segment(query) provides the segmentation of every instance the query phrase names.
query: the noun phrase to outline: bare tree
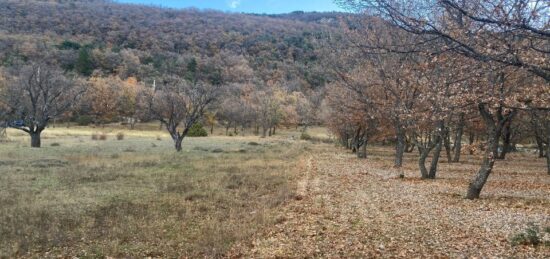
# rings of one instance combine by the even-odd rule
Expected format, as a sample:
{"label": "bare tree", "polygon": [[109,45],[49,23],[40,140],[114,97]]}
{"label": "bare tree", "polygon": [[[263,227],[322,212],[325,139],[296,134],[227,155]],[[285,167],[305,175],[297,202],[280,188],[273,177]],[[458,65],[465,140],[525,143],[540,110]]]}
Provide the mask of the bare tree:
{"label": "bare tree", "polygon": [[550,82],[550,66],[548,61],[550,57],[550,2],[546,0],[425,0],[338,0],[342,5],[353,8],[358,11],[381,17],[407,32],[421,36],[420,40],[414,44],[406,46],[402,45],[396,45],[376,46],[393,51],[416,51],[419,47],[429,45],[432,53],[443,53],[451,51],[484,63],[493,62],[506,66],[511,66],[523,69]]}
{"label": "bare tree", "polygon": [[182,141],[187,135],[191,127],[203,117],[208,109],[214,102],[217,98],[220,92],[220,86],[200,81],[191,82],[178,78],[170,78],[165,80],[161,85],[156,85],[151,89],[149,89],[142,94],[143,102],[146,106],[146,110],[149,114],[151,119],[159,120],[169,133],[175,144],[175,148],[179,153],[182,149]]}
{"label": "bare tree", "polygon": [[29,134],[31,138],[31,147],[38,148],[41,146],[41,134],[51,120],[63,114],[71,109],[81,96],[84,90],[81,84],[72,78],[66,77],[61,69],[42,63],[33,63],[13,70],[7,80],[6,88],[2,95],[2,101],[7,109],[8,126],[25,132]]}

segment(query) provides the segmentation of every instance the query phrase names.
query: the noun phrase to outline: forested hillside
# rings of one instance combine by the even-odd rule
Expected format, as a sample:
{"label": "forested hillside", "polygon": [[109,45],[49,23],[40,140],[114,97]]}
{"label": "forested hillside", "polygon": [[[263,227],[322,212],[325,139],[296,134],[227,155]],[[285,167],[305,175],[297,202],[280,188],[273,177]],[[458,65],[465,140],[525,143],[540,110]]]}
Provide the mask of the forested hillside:
{"label": "forested hillside", "polygon": [[[100,0],[92,1],[0,1],[0,63],[8,75],[31,63],[42,63],[76,79],[83,91],[76,108],[56,114],[55,119],[62,121],[75,121],[83,125],[90,123],[101,124],[124,120],[133,126],[138,120],[159,119],[148,109],[144,110],[145,103],[144,90],[159,89],[182,79],[202,90],[205,83],[216,86],[216,94],[225,96],[216,100],[216,107],[209,109],[209,119],[204,119],[202,111],[184,124],[191,124],[200,119],[211,128],[217,123],[238,133],[238,128],[253,128],[257,134],[263,128],[263,135],[272,134],[278,125],[313,124],[319,118],[312,108],[319,105],[329,76],[324,70],[316,47],[338,23],[338,13],[296,13],[272,16],[223,13],[215,11],[177,10],[138,5],[122,4]],[[174,131],[181,125],[170,126]]]}
{"label": "forested hillside", "polygon": [[286,19],[240,14],[229,14],[212,11],[184,10],[174,10],[135,5],[116,4],[105,1],[1,1],[0,6],[0,15],[2,16],[0,54],[2,64],[7,65],[21,60],[34,59],[47,56],[50,62],[57,62],[69,70],[75,70],[86,76],[95,75],[106,76],[115,74],[122,78],[133,77],[150,82],[155,75],[183,70],[189,60],[193,58],[216,58],[222,62],[230,57],[244,59],[248,67],[254,68],[253,76],[266,80],[292,82],[299,88],[316,88],[322,86],[325,81],[323,74],[318,68],[318,59],[313,46],[320,33],[327,29],[316,18],[311,24],[295,19]]}

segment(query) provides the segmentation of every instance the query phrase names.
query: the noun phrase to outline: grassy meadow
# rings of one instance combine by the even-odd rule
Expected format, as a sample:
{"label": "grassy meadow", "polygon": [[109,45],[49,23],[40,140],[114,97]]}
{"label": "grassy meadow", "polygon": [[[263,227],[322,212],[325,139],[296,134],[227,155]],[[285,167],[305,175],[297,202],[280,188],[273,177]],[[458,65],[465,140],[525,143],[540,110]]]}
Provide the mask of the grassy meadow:
{"label": "grassy meadow", "polygon": [[[84,257],[124,256],[137,257],[221,257],[235,242],[245,240],[261,229],[276,223],[279,219],[278,208],[296,197],[295,171],[300,170],[303,156],[312,144],[299,140],[299,131],[284,131],[273,137],[262,139],[253,135],[232,137],[218,136],[184,139],[184,152],[176,153],[168,135],[158,129],[158,125],[139,125],[138,129],[132,131],[119,127],[94,128],[82,127],[66,127],[49,128],[43,134],[42,149],[30,149],[28,136],[13,130],[8,130],[9,142],[0,143],[0,258],[23,257],[52,257],[56,255]],[[91,136],[100,132],[106,133],[107,140],[92,140]],[[116,138],[119,132],[125,136],[121,141]],[[317,134],[323,134],[323,129],[311,130]]]}
{"label": "grassy meadow", "polygon": [[[461,163],[440,162],[437,180],[420,180],[417,164],[417,152],[405,154],[404,180],[393,167],[393,146],[368,146],[368,159],[358,159],[349,151],[331,144],[325,128],[308,128],[308,141],[301,140],[301,132],[296,129],[279,130],[274,137],[261,138],[248,132],[243,136],[224,136],[225,129],[216,129],[213,135],[205,138],[185,138],[183,152],[177,153],[169,136],[159,129],[159,124],[146,124],[131,131],[121,126],[50,128],[43,133],[42,149],[31,149],[28,136],[9,129],[9,141],[0,143],[0,258],[208,258],[385,257],[415,258],[428,256],[445,258],[456,257],[548,258],[550,252],[549,179],[545,172],[545,161],[528,152],[511,153],[505,161],[498,161],[480,200],[472,201],[464,199],[465,188],[479,167],[481,154],[464,154]],[[540,244],[525,243],[536,237]]]}

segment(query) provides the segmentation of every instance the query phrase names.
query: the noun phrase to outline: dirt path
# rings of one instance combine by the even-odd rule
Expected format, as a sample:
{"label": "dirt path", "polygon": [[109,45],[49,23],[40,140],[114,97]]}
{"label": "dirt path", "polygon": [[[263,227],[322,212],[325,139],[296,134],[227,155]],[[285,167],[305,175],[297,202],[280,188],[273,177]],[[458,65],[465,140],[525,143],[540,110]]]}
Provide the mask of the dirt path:
{"label": "dirt path", "polygon": [[[461,194],[464,189],[453,177],[442,175],[440,180],[426,182],[415,179],[399,179],[385,175],[376,161],[360,161],[347,154],[327,149],[309,157],[303,179],[298,185],[298,199],[287,206],[280,224],[255,238],[256,239],[237,255],[244,257],[266,258],[283,257],[322,257],[326,258],[343,257],[427,257],[444,258],[497,257],[550,258],[550,249],[546,247],[511,246],[509,240],[510,236],[523,230],[531,221],[543,226],[550,226],[550,198],[535,200],[511,199],[486,199],[474,202],[462,199]],[[546,182],[542,187],[550,187]]]}

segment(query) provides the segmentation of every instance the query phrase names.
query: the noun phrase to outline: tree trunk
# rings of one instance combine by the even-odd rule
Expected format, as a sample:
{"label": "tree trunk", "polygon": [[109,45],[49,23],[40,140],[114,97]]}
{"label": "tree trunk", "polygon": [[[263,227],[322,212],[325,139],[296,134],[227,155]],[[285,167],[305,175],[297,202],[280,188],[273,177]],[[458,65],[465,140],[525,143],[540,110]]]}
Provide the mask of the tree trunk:
{"label": "tree trunk", "polygon": [[31,147],[34,148],[40,148],[41,146],[41,132],[39,131],[37,132],[33,132],[29,133],[31,138]]}
{"label": "tree trunk", "polygon": [[460,162],[462,138],[464,131],[464,113],[461,113],[459,119],[457,126],[457,129],[454,142],[454,155],[453,160],[452,162],[456,163]]}
{"label": "tree trunk", "polygon": [[538,152],[538,157],[541,158],[545,157],[544,152],[545,152],[544,149],[544,144],[541,138],[539,137],[541,136],[536,136],[536,141]]}
{"label": "tree trunk", "polygon": [[494,121],[493,117],[489,111],[485,106],[485,104],[479,104],[480,113],[485,122],[488,133],[487,146],[481,167],[476,175],[469,185],[466,197],[468,199],[479,199],[481,191],[487,180],[489,176],[492,171],[495,161],[495,159],[498,154],[498,144],[502,129],[501,121]]}
{"label": "tree trunk", "polygon": [[469,137],[469,143],[470,147],[469,154],[472,155],[473,155],[474,151],[472,147],[473,143],[474,145],[475,139],[475,134],[472,132],[470,132]]}
{"label": "tree trunk", "polygon": [[133,130],[135,129],[135,125],[137,121],[136,119],[132,118],[130,120],[130,129]]}
{"label": "tree trunk", "polygon": [[434,179],[436,178],[437,168],[440,156],[441,153],[444,140],[443,141],[444,137],[440,136],[439,136],[437,140],[436,148],[435,149],[432,159],[430,167],[430,169],[428,177],[430,179]]}
{"label": "tree trunk", "polygon": [[422,148],[418,147],[420,154],[418,161],[419,167],[421,174],[421,178],[423,179],[427,179],[429,178],[429,174],[427,169],[425,165],[426,160],[428,156],[430,149],[426,148]]}
{"label": "tree trunk", "polygon": [[447,158],[447,162],[450,163],[452,162],[451,149],[450,134],[450,130],[447,128],[444,129],[443,141],[445,148]]}
{"label": "tree trunk", "polygon": [[265,127],[263,127],[262,134],[262,138],[265,138],[267,135],[267,128]]}
{"label": "tree trunk", "polygon": [[275,135],[276,133],[276,127],[274,126],[272,131],[272,135]]}
{"label": "tree trunk", "polygon": [[537,116],[536,111],[532,110],[530,113],[531,117],[530,123],[531,123],[532,130],[534,133],[535,138],[539,154],[539,158],[543,158],[544,156],[544,147],[543,138],[541,133],[539,129],[539,125]]}
{"label": "tree trunk", "polygon": [[395,158],[394,167],[399,168],[401,168],[403,163],[403,157],[404,155],[406,138],[404,130],[401,126],[397,126],[397,136],[396,151]]}
{"label": "tree trunk", "polygon": [[175,142],[175,148],[177,152],[181,152],[182,150],[182,145],[183,137],[178,137],[174,140]]}
{"label": "tree trunk", "polygon": [[365,159],[367,158],[367,141],[364,141],[363,144],[360,149],[360,152],[358,152],[358,158]]}
{"label": "tree trunk", "polygon": [[210,129],[210,134],[213,135],[214,128],[214,124],[212,122]]}
{"label": "tree trunk", "polygon": [[503,144],[502,149],[498,157],[498,159],[504,160],[508,152],[511,151],[511,133],[510,124],[509,124],[504,127],[502,136]]}

